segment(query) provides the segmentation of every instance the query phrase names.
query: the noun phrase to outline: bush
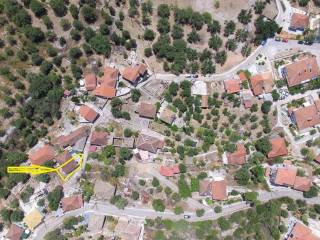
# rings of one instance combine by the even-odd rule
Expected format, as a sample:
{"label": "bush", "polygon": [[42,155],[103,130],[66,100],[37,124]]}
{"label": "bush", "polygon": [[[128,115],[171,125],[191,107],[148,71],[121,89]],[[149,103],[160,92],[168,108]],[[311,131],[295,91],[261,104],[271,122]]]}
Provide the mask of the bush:
{"label": "bush", "polygon": [[165,208],[165,206],[162,200],[160,199],[154,199],[152,203],[152,205],[155,211],[164,212]]}
{"label": "bush", "polygon": [[197,209],[196,212],[197,217],[202,217],[204,215],[205,211],[204,209]]}

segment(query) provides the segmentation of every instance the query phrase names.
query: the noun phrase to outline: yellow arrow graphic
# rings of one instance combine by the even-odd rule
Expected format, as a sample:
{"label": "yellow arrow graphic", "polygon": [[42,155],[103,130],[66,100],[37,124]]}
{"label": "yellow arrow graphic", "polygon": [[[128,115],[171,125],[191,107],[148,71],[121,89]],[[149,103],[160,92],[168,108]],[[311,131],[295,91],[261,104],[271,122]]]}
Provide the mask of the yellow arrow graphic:
{"label": "yellow arrow graphic", "polygon": [[[64,163],[56,168],[54,168],[43,166],[38,165],[22,166],[11,166],[7,167],[7,172],[9,173],[28,174],[35,175],[44,174],[52,172],[56,172],[56,173],[63,181],[67,181],[71,176],[81,168],[83,161],[83,154],[75,154],[69,159]],[[65,176],[61,171],[62,168],[71,162],[76,160],[78,159],[79,160],[78,164],[79,166],[71,172]]]}

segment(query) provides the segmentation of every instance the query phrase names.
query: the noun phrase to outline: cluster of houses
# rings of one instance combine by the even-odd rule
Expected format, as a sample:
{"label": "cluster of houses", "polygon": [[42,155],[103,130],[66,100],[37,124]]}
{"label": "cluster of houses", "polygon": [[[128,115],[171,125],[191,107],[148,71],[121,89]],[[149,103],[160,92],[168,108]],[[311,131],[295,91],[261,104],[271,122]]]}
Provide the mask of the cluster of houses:
{"label": "cluster of houses", "polygon": [[287,234],[285,239],[288,240],[320,240],[320,238],[316,235],[313,232],[310,228],[298,221],[295,221],[290,229],[289,228],[288,234]]}

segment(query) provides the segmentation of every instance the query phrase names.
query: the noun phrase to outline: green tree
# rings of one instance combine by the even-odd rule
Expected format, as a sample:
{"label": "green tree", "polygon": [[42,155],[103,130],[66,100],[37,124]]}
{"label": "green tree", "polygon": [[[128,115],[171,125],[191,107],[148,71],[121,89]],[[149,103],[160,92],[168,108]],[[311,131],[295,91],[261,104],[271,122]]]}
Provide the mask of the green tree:
{"label": "green tree", "polygon": [[183,175],[181,175],[178,182],[179,193],[181,197],[185,199],[191,196],[191,191]]}
{"label": "green tree", "polygon": [[97,18],[95,11],[96,10],[92,7],[86,4],[81,8],[81,14],[83,15],[84,19],[87,23],[91,24],[95,22],[96,22]]}
{"label": "green tree", "polygon": [[46,14],[47,12],[44,6],[37,0],[31,0],[30,3],[30,8],[35,15],[39,18]]}
{"label": "green tree", "polygon": [[197,209],[196,212],[197,217],[202,217],[204,215],[205,211],[204,209]]}
{"label": "green tree", "polygon": [[139,102],[139,100],[141,96],[140,90],[138,89],[132,89],[130,93],[131,93],[131,98],[133,102]]}
{"label": "green tree", "polygon": [[310,198],[317,197],[318,195],[318,188],[315,186],[311,186],[309,190],[310,191],[303,192],[303,196],[306,198]]}
{"label": "green tree", "polygon": [[132,157],[133,156],[132,151],[131,149],[123,147],[123,148],[120,149],[120,154],[119,159],[122,160],[130,160]]}
{"label": "green tree", "polygon": [[243,199],[248,202],[255,203],[257,202],[258,194],[257,192],[247,192],[243,193]]}
{"label": "green tree", "polygon": [[159,199],[154,199],[152,203],[152,205],[155,211],[162,212],[164,212],[165,208],[165,206],[163,202],[163,200]]}
{"label": "green tree", "polygon": [[70,58],[75,59],[77,59],[81,57],[82,56],[82,52],[81,49],[77,48],[79,47],[73,47],[75,48],[71,48],[69,51],[69,54]]}
{"label": "green tree", "polygon": [[177,215],[179,215],[183,213],[184,211],[182,207],[175,207],[174,209],[174,213]]}
{"label": "green tree", "polygon": [[111,47],[109,42],[107,38],[102,35],[103,34],[98,33],[89,40],[89,42],[90,46],[94,49],[97,54],[102,54],[108,56],[110,55],[111,51]]}
{"label": "green tree", "polygon": [[11,222],[21,222],[23,220],[24,216],[24,212],[20,210],[15,210],[11,212],[10,218]]}
{"label": "green tree", "polygon": [[160,18],[158,21],[157,25],[157,29],[159,33],[164,34],[169,33],[170,31],[170,24],[168,20],[164,18]]}
{"label": "green tree", "polygon": [[259,0],[255,2],[255,4],[254,9],[256,14],[262,14],[263,11],[265,7],[266,3],[266,2]]}
{"label": "green tree", "polygon": [[226,43],[226,48],[230,51],[235,51],[237,47],[236,41],[233,39],[228,39]]}
{"label": "green tree", "polygon": [[233,21],[226,21],[225,23],[224,36],[227,37],[235,32],[236,26],[235,22]]}
{"label": "green tree", "polygon": [[187,41],[190,43],[196,43],[200,41],[201,40],[200,36],[196,30],[194,28],[187,36]]}
{"label": "green tree", "polygon": [[146,29],[144,33],[144,39],[149,41],[153,41],[155,37],[155,33],[154,31],[150,29]]}
{"label": "green tree", "polygon": [[272,103],[271,101],[264,101],[262,105],[261,106],[261,110],[264,114],[268,114],[269,113],[271,109]]}
{"label": "green tree", "polygon": [[49,204],[49,208],[54,211],[58,209],[60,201],[63,197],[63,187],[61,186],[56,186],[53,191],[49,192],[47,197]]}
{"label": "green tree", "polygon": [[165,4],[160,4],[158,7],[157,12],[158,16],[162,18],[168,18],[170,15],[170,9],[169,5]]}
{"label": "green tree", "polygon": [[222,45],[222,39],[216,34],[214,34],[209,40],[208,45],[209,43],[209,47],[215,50],[218,50]]}
{"label": "green tree", "polygon": [[50,0],[50,2],[49,3],[54,12],[58,17],[62,17],[66,15],[67,11],[66,5],[64,1],[65,0]]}
{"label": "green tree", "polygon": [[252,16],[251,10],[246,10],[242,9],[239,14],[238,17],[239,22],[245,25],[248,25],[246,24],[250,23]]}
{"label": "green tree", "polygon": [[250,173],[247,167],[245,166],[242,167],[238,170],[236,171],[235,175],[235,179],[239,185],[247,185],[249,183],[250,177]]}
{"label": "green tree", "polygon": [[139,193],[137,191],[133,191],[132,194],[132,196],[131,196],[133,200],[138,200],[139,198]]}
{"label": "green tree", "polygon": [[271,151],[272,149],[272,147],[270,142],[267,137],[263,137],[259,139],[255,142],[255,149],[256,147],[257,151],[259,151],[265,155]]}
{"label": "green tree", "polygon": [[173,39],[182,39],[184,35],[184,31],[182,27],[180,25],[176,24],[174,24],[172,28],[172,32],[171,35]]}

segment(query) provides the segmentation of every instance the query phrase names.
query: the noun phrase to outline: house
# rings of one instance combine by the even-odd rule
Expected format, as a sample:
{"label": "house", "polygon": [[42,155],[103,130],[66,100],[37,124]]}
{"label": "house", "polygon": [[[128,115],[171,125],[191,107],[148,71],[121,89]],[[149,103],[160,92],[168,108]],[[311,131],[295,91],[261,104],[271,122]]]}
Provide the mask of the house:
{"label": "house", "polygon": [[149,153],[150,152],[142,150],[138,150],[135,152],[135,156],[137,160],[144,163],[151,162],[152,162],[152,160],[154,159],[150,158]]}
{"label": "house", "polygon": [[164,144],[164,141],[154,137],[148,135],[142,134],[140,134],[136,140],[136,148],[153,153],[157,153],[158,149],[159,149],[163,148]]}
{"label": "house", "polygon": [[79,128],[78,128],[67,135],[63,135],[59,137],[54,140],[54,144],[64,148],[68,146],[74,146],[78,141],[82,139],[86,139],[89,136],[91,128],[90,126],[83,126]]}
{"label": "house", "polygon": [[242,91],[241,91],[240,95],[242,100],[243,106],[244,104],[245,109],[251,108],[253,104],[253,96],[251,91],[249,90],[244,90]]}
{"label": "house", "polygon": [[138,113],[139,111],[139,116],[142,117],[153,119],[155,118],[157,110],[156,106],[154,104],[143,102],[141,102],[139,106]]}
{"label": "house", "polygon": [[221,178],[217,178],[212,181],[212,187],[211,185],[212,191],[212,199],[215,200],[220,200],[218,201],[226,200],[228,195],[227,192],[227,184],[225,179]]}
{"label": "house", "polygon": [[291,19],[289,30],[294,31],[303,31],[308,28],[309,22],[309,17],[306,15],[298,13],[293,13]]}
{"label": "house", "polygon": [[297,173],[297,169],[295,168],[290,167],[286,167],[284,168],[278,168],[276,172],[275,178],[273,180],[274,184],[282,186],[291,187],[293,187]]}
{"label": "house", "polygon": [[95,110],[90,107],[86,105],[82,105],[79,110],[79,112],[82,118],[83,118],[87,121],[92,123],[97,119],[99,115]]}
{"label": "house", "polygon": [[291,116],[292,116],[294,122],[296,123],[299,130],[300,131],[313,127],[319,124],[320,124],[320,100],[315,100],[314,104],[304,107],[298,109],[293,111]]}
{"label": "house", "polygon": [[20,240],[23,234],[24,230],[24,229],[20,227],[15,224],[11,224],[9,229],[6,235],[6,238],[10,240]]}
{"label": "house", "polygon": [[72,156],[70,152],[66,150],[64,152],[60,154],[56,157],[56,161],[58,162],[61,167],[63,164],[62,170],[65,174],[68,174],[75,170],[78,166],[77,162],[74,160],[71,161],[66,164],[65,164],[66,162],[72,158]]}
{"label": "house", "polygon": [[177,165],[173,165],[175,166],[162,166],[160,167],[160,171],[159,171],[161,175],[167,177],[171,177],[175,175],[175,174],[179,174],[180,172],[179,166]]}
{"label": "house", "polygon": [[30,230],[33,230],[42,222],[43,216],[40,211],[36,208],[34,208],[24,217],[23,221]]}
{"label": "house", "polygon": [[108,136],[109,134],[107,132],[103,131],[93,131],[92,136],[91,134],[90,144],[93,145],[99,146],[103,146],[107,145],[108,141]]}
{"label": "house", "polygon": [[55,151],[53,147],[47,144],[43,146],[29,154],[29,160],[32,164],[37,165],[42,165],[47,162],[53,160],[56,154],[55,155]]}
{"label": "house", "polygon": [[140,79],[140,78],[144,77],[147,73],[147,69],[146,65],[140,63],[140,64],[133,66],[125,68],[122,74],[123,79],[124,79],[130,82],[131,84],[136,85],[137,85]]}
{"label": "house", "polygon": [[240,143],[238,145],[237,143],[237,148],[235,152],[231,153],[227,153],[227,156],[228,164],[233,165],[241,165],[245,164],[246,160],[246,149],[244,145]]}
{"label": "house", "polygon": [[231,94],[240,92],[241,88],[241,80],[237,79],[233,79],[229,80],[224,80],[224,84],[225,90],[228,94]]}
{"label": "house", "polygon": [[304,177],[296,176],[293,188],[294,189],[299,191],[303,191],[304,192],[309,191],[312,183],[312,179],[308,177]]}
{"label": "house", "polygon": [[284,78],[286,78],[288,86],[290,87],[302,84],[314,79],[316,79],[319,75],[320,74],[319,67],[317,63],[316,56],[308,56],[303,59],[297,61],[287,65],[282,68],[282,74]]}
{"label": "house", "polygon": [[201,98],[201,108],[208,108],[209,107],[208,103],[208,99],[209,99],[208,95],[202,95]]}
{"label": "house", "polygon": [[250,82],[253,93],[253,94],[257,96],[262,94],[265,93],[269,93],[272,91],[273,83],[273,79],[272,72],[270,71],[268,72],[266,72],[258,74],[255,75],[250,78]]}
{"label": "house", "polygon": [[112,87],[104,82],[93,91],[93,94],[98,97],[106,99],[110,99],[116,96],[116,88]]}
{"label": "house", "polygon": [[212,181],[207,179],[202,181],[201,181],[199,185],[199,195],[202,196],[210,196],[212,193],[211,188],[212,190]]}
{"label": "house", "polygon": [[97,84],[97,82],[96,75],[94,73],[90,73],[86,75],[85,78],[85,87],[87,91],[91,91],[95,89]]}
{"label": "house", "polygon": [[287,240],[320,240],[320,238],[313,234],[311,230],[311,229],[299,222],[296,222],[293,227],[291,231],[286,239]]}
{"label": "house", "polygon": [[165,108],[160,114],[159,119],[164,122],[170,125],[175,121],[176,117],[176,116],[175,112],[171,111],[169,108]]}
{"label": "house", "polygon": [[62,206],[63,211],[66,212],[81,208],[83,207],[83,203],[82,196],[81,194],[77,195],[74,195],[69,197],[65,197],[61,200]]}
{"label": "house", "polygon": [[316,156],[315,161],[319,164],[320,164],[320,154]]}
{"label": "house", "polygon": [[288,154],[286,143],[284,138],[278,137],[274,138],[269,140],[269,141],[271,145],[272,149],[271,150],[267,155],[268,158],[273,158],[281,156],[284,156]]}
{"label": "house", "polygon": [[241,82],[247,81],[248,79],[244,71],[242,71],[238,73],[239,78]]}
{"label": "house", "polygon": [[118,77],[119,79],[119,70],[115,68],[109,67],[108,66],[104,68],[104,73],[102,77],[98,79],[98,83],[100,84],[104,84],[109,86],[113,88],[116,88]]}
{"label": "house", "polygon": [[135,139],[132,137],[125,138],[119,137],[113,137],[113,146],[117,147],[121,147],[132,148],[130,149],[134,148]]}

